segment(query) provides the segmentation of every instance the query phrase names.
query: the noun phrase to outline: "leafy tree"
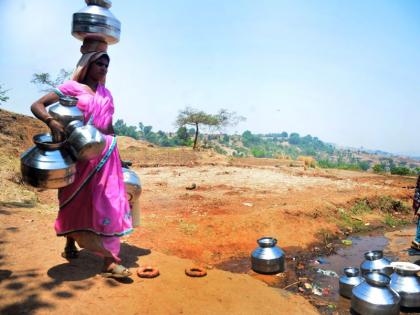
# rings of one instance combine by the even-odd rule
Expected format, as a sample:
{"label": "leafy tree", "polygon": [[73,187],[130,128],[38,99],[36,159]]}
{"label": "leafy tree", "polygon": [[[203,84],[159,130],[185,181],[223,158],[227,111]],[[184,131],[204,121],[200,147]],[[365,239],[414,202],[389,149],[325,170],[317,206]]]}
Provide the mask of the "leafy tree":
{"label": "leafy tree", "polygon": [[187,130],[187,128],[183,127],[179,127],[176,133],[176,143],[180,145],[189,145],[190,143],[190,136]]}
{"label": "leafy tree", "polygon": [[135,139],[139,139],[139,134],[137,130],[137,127],[133,126],[129,126],[122,120],[124,119],[118,119],[114,124],[113,126],[115,134],[118,135],[131,137]]}
{"label": "leafy tree", "polygon": [[202,126],[213,127],[217,129],[220,129],[229,125],[236,125],[240,121],[245,119],[244,117],[238,116],[233,112],[229,112],[225,109],[221,109],[218,114],[212,115],[199,110],[188,107],[180,111],[176,120],[175,124],[179,127],[190,125],[195,127],[195,131],[193,149],[197,149],[197,143],[199,132],[199,127]]}
{"label": "leafy tree", "polygon": [[293,145],[297,145],[299,144],[301,139],[300,138],[299,134],[297,133],[291,133],[289,137],[289,138],[288,142]]}
{"label": "leafy tree", "polygon": [[3,89],[3,87],[0,83],[0,104],[4,102],[6,102],[10,99],[9,98],[7,95],[8,90]]}
{"label": "leafy tree", "polygon": [[48,73],[34,73],[33,76],[32,80],[29,82],[33,83],[38,86],[40,91],[45,92],[50,92],[59,85],[61,84],[70,77],[71,73],[72,72],[64,69],[60,69],[59,73],[55,79],[52,79],[50,74]]}
{"label": "leafy tree", "polygon": [[245,147],[252,147],[260,144],[263,142],[261,138],[256,135],[254,135],[248,130],[246,130],[242,135],[242,141]]}
{"label": "leafy tree", "polygon": [[230,144],[229,143],[230,138],[229,135],[225,134],[224,133],[221,140],[221,144],[222,143],[226,145]]}
{"label": "leafy tree", "polygon": [[382,164],[375,164],[372,169],[373,169],[373,172],[378,173],[384,173],[386,170],[384,165]]}
{"label": "leafy tree", "polygon": [[357,164],[359,165],[360,169],[364,170],[362,171],[367,171],[369,168],[370,167],[370,163],[367,161],[359,161]]}
{"label": "leafy tree", "polygon": [[189,136],[192,137],[195,135],[195,128],[189,128],[188,131]]}

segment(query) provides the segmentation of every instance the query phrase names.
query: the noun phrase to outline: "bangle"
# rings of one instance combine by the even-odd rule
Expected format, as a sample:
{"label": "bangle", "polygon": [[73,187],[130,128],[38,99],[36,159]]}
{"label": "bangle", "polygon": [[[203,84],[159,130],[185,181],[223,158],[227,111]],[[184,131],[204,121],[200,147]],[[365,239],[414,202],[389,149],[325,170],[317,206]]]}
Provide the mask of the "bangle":
{"label": "bangle", "polygon": [[49,124],[53,119],[54,121],[54,118],[50,116],[46,118],[45,121],[44,121],[47,126],[49,126]]}

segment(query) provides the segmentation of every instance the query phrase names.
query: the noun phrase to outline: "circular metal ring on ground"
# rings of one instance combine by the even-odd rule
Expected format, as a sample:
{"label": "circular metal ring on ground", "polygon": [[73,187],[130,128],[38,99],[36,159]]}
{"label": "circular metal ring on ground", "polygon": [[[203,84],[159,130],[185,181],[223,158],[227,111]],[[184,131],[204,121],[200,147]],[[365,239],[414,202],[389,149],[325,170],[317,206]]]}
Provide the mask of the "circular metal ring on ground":
{"label": "circular metal ring on ground", "polygon": [[141,278],[154,278],[160,275],[159,270],[155,267],[147,266],[145,267],[139,267],[137,270],[137,275]]}
{"label": "circular metal ring on ground", "polygon": [[203,277],[207,275],[207,271],[203,268],[199,267],[192,267],[190,268],[186,268],[185,270],[185,274],[191,277]]}

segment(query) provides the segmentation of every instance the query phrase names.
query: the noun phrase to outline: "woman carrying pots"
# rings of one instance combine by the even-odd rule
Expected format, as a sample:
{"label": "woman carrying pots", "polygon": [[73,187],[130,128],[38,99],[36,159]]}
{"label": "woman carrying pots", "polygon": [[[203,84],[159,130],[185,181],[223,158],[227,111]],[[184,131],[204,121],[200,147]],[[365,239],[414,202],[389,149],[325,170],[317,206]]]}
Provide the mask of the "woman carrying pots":
{"label": "woman carrying pots", "polygon": [[417,216],[417,226],[415,240],[412,241],[411,248],[416,249],[414,250],[420,251],[420,210],[419,212],[420,204],[420,175],[417,180],[417,182],[415,192],[413,199],[413,208],[415,216]]}
{"label": "woman carrying pots", "polygon": [[[64,140],[64,126],[49,115],[45,107],[58,101],[61,94],[78,97],[77,107],[83,112],[85,124],[89,121],[106,136],[106,146],[100,157],[89,161],[77,161],[76,168],[76,179],[72,184],[60,189],[58,195],[60,208],[55,224],[55,229],[58,236],[65,236],[67,240],[63,255],[67,259],[77,258],[78,251],[75,245],[75,240],[80,247],[93,251],[103,257],[102,275],[106,277],[122,278],[130,276],[131,272],[122,265],[119,257],[120,245],[120,237],[132,232],[132,223],[129,204],[126,197],[120,157],[116,146],[112,122],[112,116],[114,112],[113,98],[109,90],[104,85],[110,59],[106,51],[106,43],[102,45],[96,45],[89,47],[82,46],[81,50],[83,54],[76,67],[71,79],[58,87],[55,92],[51,92],[42,97],[31,106],[31,110],[36,117],[47,124],[50,129],[55,143]],[[105,163],[99,171],[95,172],[97,165],[108,157]],[[93,173],[90,179],[86,182],[87,177]]]}

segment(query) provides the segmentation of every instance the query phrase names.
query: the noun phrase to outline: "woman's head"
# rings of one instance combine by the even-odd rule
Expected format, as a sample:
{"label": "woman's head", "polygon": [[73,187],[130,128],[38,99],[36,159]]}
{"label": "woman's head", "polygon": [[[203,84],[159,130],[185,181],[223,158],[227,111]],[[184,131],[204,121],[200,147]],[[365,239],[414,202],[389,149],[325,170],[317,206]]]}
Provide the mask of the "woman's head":
{"label": "woman's head", "polygon": [[109,55],[105,52],[91,52],[89,53],[83,54],[77,65],[72,77],[72,81],[73,80],[80,82],[84,82],[88,78],[91,80],[99,82],[103,84],[105,83],[106,76],[108,67],[110,60]]}
{"label": "woman's head", "polygon": [[94,81],[100,82],[104,82],[105,80],[108,69],[110,59],[108,55],[104,54],[98,58],[91,61],[88,68],[86,75],[88,78]]}

